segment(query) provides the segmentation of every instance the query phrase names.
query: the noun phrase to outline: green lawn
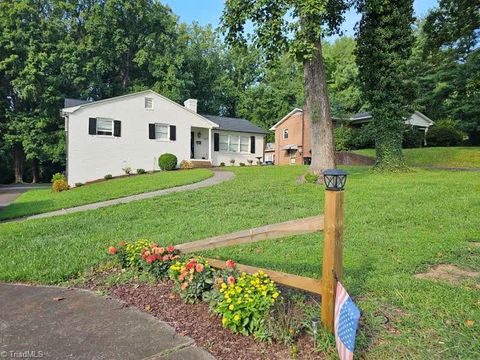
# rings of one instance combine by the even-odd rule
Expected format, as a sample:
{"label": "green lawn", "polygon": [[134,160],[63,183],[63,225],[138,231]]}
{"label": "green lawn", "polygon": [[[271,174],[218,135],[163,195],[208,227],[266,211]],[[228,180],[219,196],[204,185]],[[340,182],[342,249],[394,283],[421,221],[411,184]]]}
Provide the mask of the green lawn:
{"label": "green lawn", "polygon": [[[403,152],[408,164],[412,166],[424,166],[460,168],[480,168],[480,147],[433,147],[427,148],[404,149]],[[375,157],[375,149],[360,149],[353,152],[366,156]]]}
{"label": "green lawn", "polygon": [[138,175],[110,180],[91,184],[69,190],[65,192],[55,193],[50,189],[31,190],[23,194],[7,207],[0,211],[0,220],[48,212],[65,208],[103,201],[146,192],[158,190],[194,183],[203,180],[212,176],[213,174],[210,170],[204,169],[196,169],[186,171],[158,172],[151,174]]}
{"label": "green lawn", "polygon": [[[480,178],[477,173],[421,170],[400,174],[377,174],[364,167],[350,167],[346,190],[344,283],[364,312],[365,322],[360,333],[358,348],[361,357],[372,359],[478,358],[480,335],[480,291],[473,282],[457,286],[417,279],[412,276],[434,264],[448,263],[480,270],[480,249],[469,245],[469,241],[480,241]],[[81,213],[20,223],[0,224],[0,280],[51,283],[59,283],[76,276],[84,270],[107,260],[106,247],[110,244],[142,237],[162,243],[180,243],[257,226],[318,214],[323,211],[323,188],[311,184],[295,185],[295,178],[307,169],[298,165],[285,167],[235,168],[236,177],[231,181],[209,188]],[[232,257],[239,262],[309,276],[321,276],[322,234],[309,234],[294,237],[223,249],[209,252],[208,256]],[[464,325],[466,320],[474,320],[473,326]]]}

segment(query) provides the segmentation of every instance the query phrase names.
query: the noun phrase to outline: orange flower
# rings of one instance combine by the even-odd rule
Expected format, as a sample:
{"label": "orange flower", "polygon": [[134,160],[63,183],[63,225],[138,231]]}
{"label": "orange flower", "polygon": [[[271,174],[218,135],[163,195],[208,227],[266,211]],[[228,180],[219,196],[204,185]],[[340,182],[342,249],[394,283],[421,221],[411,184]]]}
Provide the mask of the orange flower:
{"label": "orange flower", "polygon": [[164,262],[169,260],[170,259],[168,255],[164,255],[162,258],[162,262],[163,260]]}
{"label": "orange flower", "polygon": [[113,255],[117,253],[117,249],[115,247],[111,246],[108,248],[108,253]]}
{"label": "orange flower", "polygon": [[174,251],[175,249],[176,248],[172,245],[170,245],[167,247],[167,251],[170,253]]}
{"label": "orange flower", "polygon": [[182,282],[181,289],[184,290],[190,285],[188,283],[184,282],[183,284]]}
{"label": "orange flower", "polygon": [[233,276],[229,276],[227,280],[229,284],[234,284],[235,282],[235,278]]}
{"label": "orange flower", "polygon": [[204,265],[200,263],[198,263],[195,268],[196,271],[200,273],[204,271]]}
{"label": "orange flower", "polygon": [[234,268],[235,267],[235,263],[234,261],[230,259],[231,260],[227,260],[226,262],[226,266],[230,268]]}
{"label": "orange flower", "polygon": [[160,247],[159,250],[159,254],[161,255],[165,252],[165,248],[164,247]]}

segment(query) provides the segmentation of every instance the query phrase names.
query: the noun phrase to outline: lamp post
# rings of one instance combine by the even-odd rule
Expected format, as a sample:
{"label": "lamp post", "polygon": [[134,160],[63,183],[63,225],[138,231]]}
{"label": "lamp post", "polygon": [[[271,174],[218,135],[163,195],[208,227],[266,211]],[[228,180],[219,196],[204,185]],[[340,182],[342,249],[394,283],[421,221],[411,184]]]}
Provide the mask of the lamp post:
{"label": "lamp post", "polygon": [[343,247],[344,213],[344,190],[347,174],[344,170],[330,169],[323,172],[325,187],[326,185],[325,198],[324,231],[324,243],[322,273],[322,301],[321,312],[322,326],[333,332],[334,328],[335,295],[337,282],[341,280],[343,269]]}

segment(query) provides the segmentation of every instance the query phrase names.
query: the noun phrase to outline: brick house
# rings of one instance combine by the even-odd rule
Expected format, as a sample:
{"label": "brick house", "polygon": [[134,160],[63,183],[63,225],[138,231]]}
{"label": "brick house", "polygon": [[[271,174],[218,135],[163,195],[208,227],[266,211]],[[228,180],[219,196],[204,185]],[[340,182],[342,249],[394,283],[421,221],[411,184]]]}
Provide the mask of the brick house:
{"label": "brick house", "polygon": [[299,108],[295,108],[283,118],[273,126],[270,130],[275,132],[274,155],[276,165],[301,164],[310,164],[311,160],[311,138],[311,131],[310,120],[306,112]]}

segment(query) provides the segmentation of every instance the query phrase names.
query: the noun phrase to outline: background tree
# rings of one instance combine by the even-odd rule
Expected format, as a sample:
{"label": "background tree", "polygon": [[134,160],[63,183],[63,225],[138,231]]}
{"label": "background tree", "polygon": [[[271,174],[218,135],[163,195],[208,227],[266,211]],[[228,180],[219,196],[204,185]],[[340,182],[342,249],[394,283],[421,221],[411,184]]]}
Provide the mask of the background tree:
{"label": "background tree", "polygon": [[362,0],[359,5],[359,11],[362,15],[357,34],[357,62],[359,69],[359,76],[363,97],[368,103],[373,116],[373,124],[376,153],[376,168],[387,170],[398,170],[406,167],[402,152],[402,143],[404,128],[404,120],[410,116],[412,112],[411,104],[415,94],[413,82],[409,81],[409,75],[407,63],[411,53],[414,40],[412,28],[413,20],[413,0]]}
{"label": "background tree", "polygon": [[246,44],[244,32],[247,21],[251,21],[254,27],[253,41],[256,46],[264,50],[267,59],[275,58],[284,51],[289,50],[303,63],[304,71],[304,84],[306,107],[312,121],[312,158],[311,171],[317,173],[326,168],[335,166],[333,136],[333,129],[328,98],[326,77],[322,49],[322,36],[337,32],[348,6],[348,1],[336,0],[309,0],[303,1],[293,0],[289,1],[281,0],[259,0],[253,1],[227,0],[222,20],[226,33],[226,39],[229,44]]}

